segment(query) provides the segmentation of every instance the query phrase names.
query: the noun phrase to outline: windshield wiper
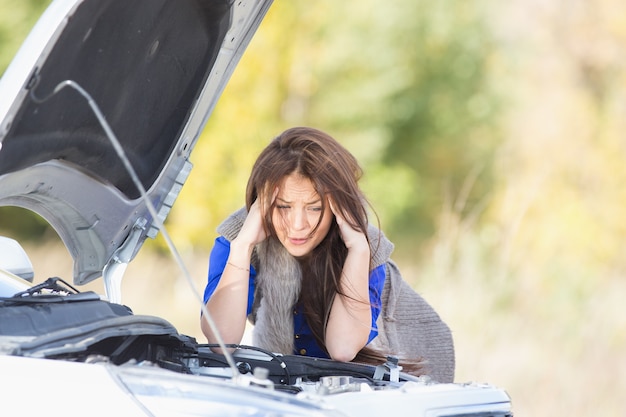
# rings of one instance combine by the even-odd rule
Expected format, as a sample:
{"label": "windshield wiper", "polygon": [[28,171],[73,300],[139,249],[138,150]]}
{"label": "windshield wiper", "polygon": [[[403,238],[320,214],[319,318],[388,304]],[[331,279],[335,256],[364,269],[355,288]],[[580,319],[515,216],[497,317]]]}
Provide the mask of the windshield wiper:
{"label": "windshield wiper", "polygon": [[11,297],[4,297],[0,298],[0,302],[6,303],[17,304],[52,303],[60,303],[99,300],[100,296],[94,292],[90,291],[86,292],[81,292],[59,277],[51,277],[45,281],[15,294]]}
{"label": "windshield wiper", "polygon": [[[12,298],[17,298],[42,294],[45,289],[53,293],[62,294],[77,294],[81,292],[59,277],[52,277],[39,284],[35,285],[24,291],[16,293]],[[62,284],[58,284],[60,280]]]}

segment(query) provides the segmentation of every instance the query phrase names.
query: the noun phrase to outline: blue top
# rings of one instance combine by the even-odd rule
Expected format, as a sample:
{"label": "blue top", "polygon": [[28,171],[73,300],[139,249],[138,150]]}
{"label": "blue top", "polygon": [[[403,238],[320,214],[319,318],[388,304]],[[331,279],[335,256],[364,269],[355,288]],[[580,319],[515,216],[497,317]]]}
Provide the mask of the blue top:
{"label": "blue top", "polygon": [[[295,308],[294,313],[294,354],[304,355],[323,358],[329,358],[324,350],[318,346],[300,308]],[[230,250],[230,242],[224,237],[220,235],[216,240],[210,255],[208,282],[204,294],[204,304],[208,301],[218,284],[227,262]],[[376,322],[381,310],[382,301],[381,296],[385,279],[385,263],[371,270],[369,280],[369,290],[372,315],[372,326],[368,340],[368,343],[376,337],[378,333]],[[254,300],[256,278],[257,274],[251,264],[250,270],[247,314],[251,313]]]}

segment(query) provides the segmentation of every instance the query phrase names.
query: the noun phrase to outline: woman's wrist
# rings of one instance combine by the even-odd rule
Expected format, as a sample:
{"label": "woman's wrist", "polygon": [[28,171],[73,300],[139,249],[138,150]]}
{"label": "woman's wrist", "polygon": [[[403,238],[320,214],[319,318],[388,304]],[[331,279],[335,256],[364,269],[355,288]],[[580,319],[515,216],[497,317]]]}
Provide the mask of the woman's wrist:
{"label": "woman's wrist", "polygon": [[250,264],[251,256],[254,246],[253,244],[247,243],[236,238],[231,242],[230,249],[230,253],[227,261],[227,265],[229,265],[236,270],[250,272],[249,268]]}
{"label": "woman's wrist", "polygon": [[253,242],[247,242],[238,237],[230,242],[230,251],[231,255],[234,254],[241,255],[245,257],[249,260],[255,245]]}
{"label": "woman's wrist", "polygon": [[370,247],[368,242],[365,238],[361,241],[353,242],[348,247],[347,245],[349,255],[352,254],[360,256],[365,256],[369,257],[370,255]]}

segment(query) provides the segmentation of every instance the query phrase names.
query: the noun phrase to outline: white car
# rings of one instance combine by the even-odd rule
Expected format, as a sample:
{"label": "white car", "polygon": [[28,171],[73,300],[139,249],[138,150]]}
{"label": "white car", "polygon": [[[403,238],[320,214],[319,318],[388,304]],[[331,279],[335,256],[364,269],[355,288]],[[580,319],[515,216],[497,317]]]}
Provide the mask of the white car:
{"label": "white car", "polygon": [[[226,83],[272,1],[265,0],[53,0],[0,81],[0,206],[19,206],[41,215],[58,233],[74,260],[74,274],[69,279],[33,277],[31,264],[18,242],[3,237],[0,243],[0,406],[11,415],[116,416],[375,416],[387,415],[511,417],[511,400],[504,390],[487,384],[443,383],[402,373],[392,356],[385,365],[370,366],[297,356],[279,355],[249,346],[237,346],[233,355],[221,355],[177,330],[163,318],[136,315],[121,302],[120,283],[126,266],[135,256],[146,239],[157,236],[192,167],[189,158],[200,133]],[[105,295],[75,289],[84,283],[103,278]]]}

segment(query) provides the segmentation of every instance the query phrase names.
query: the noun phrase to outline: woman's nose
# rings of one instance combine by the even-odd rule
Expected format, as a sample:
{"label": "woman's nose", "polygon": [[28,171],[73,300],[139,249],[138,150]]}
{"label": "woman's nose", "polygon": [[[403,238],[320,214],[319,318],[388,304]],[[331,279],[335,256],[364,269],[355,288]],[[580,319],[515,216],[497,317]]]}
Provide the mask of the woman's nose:
{"label": "woman's nose", "polygon": [[292,219],[291,223],[294,230],[303,230],[307,228],[308,226],[308,221],[307,217],[304,212],[299,210],[295,210],[292,214]]}

